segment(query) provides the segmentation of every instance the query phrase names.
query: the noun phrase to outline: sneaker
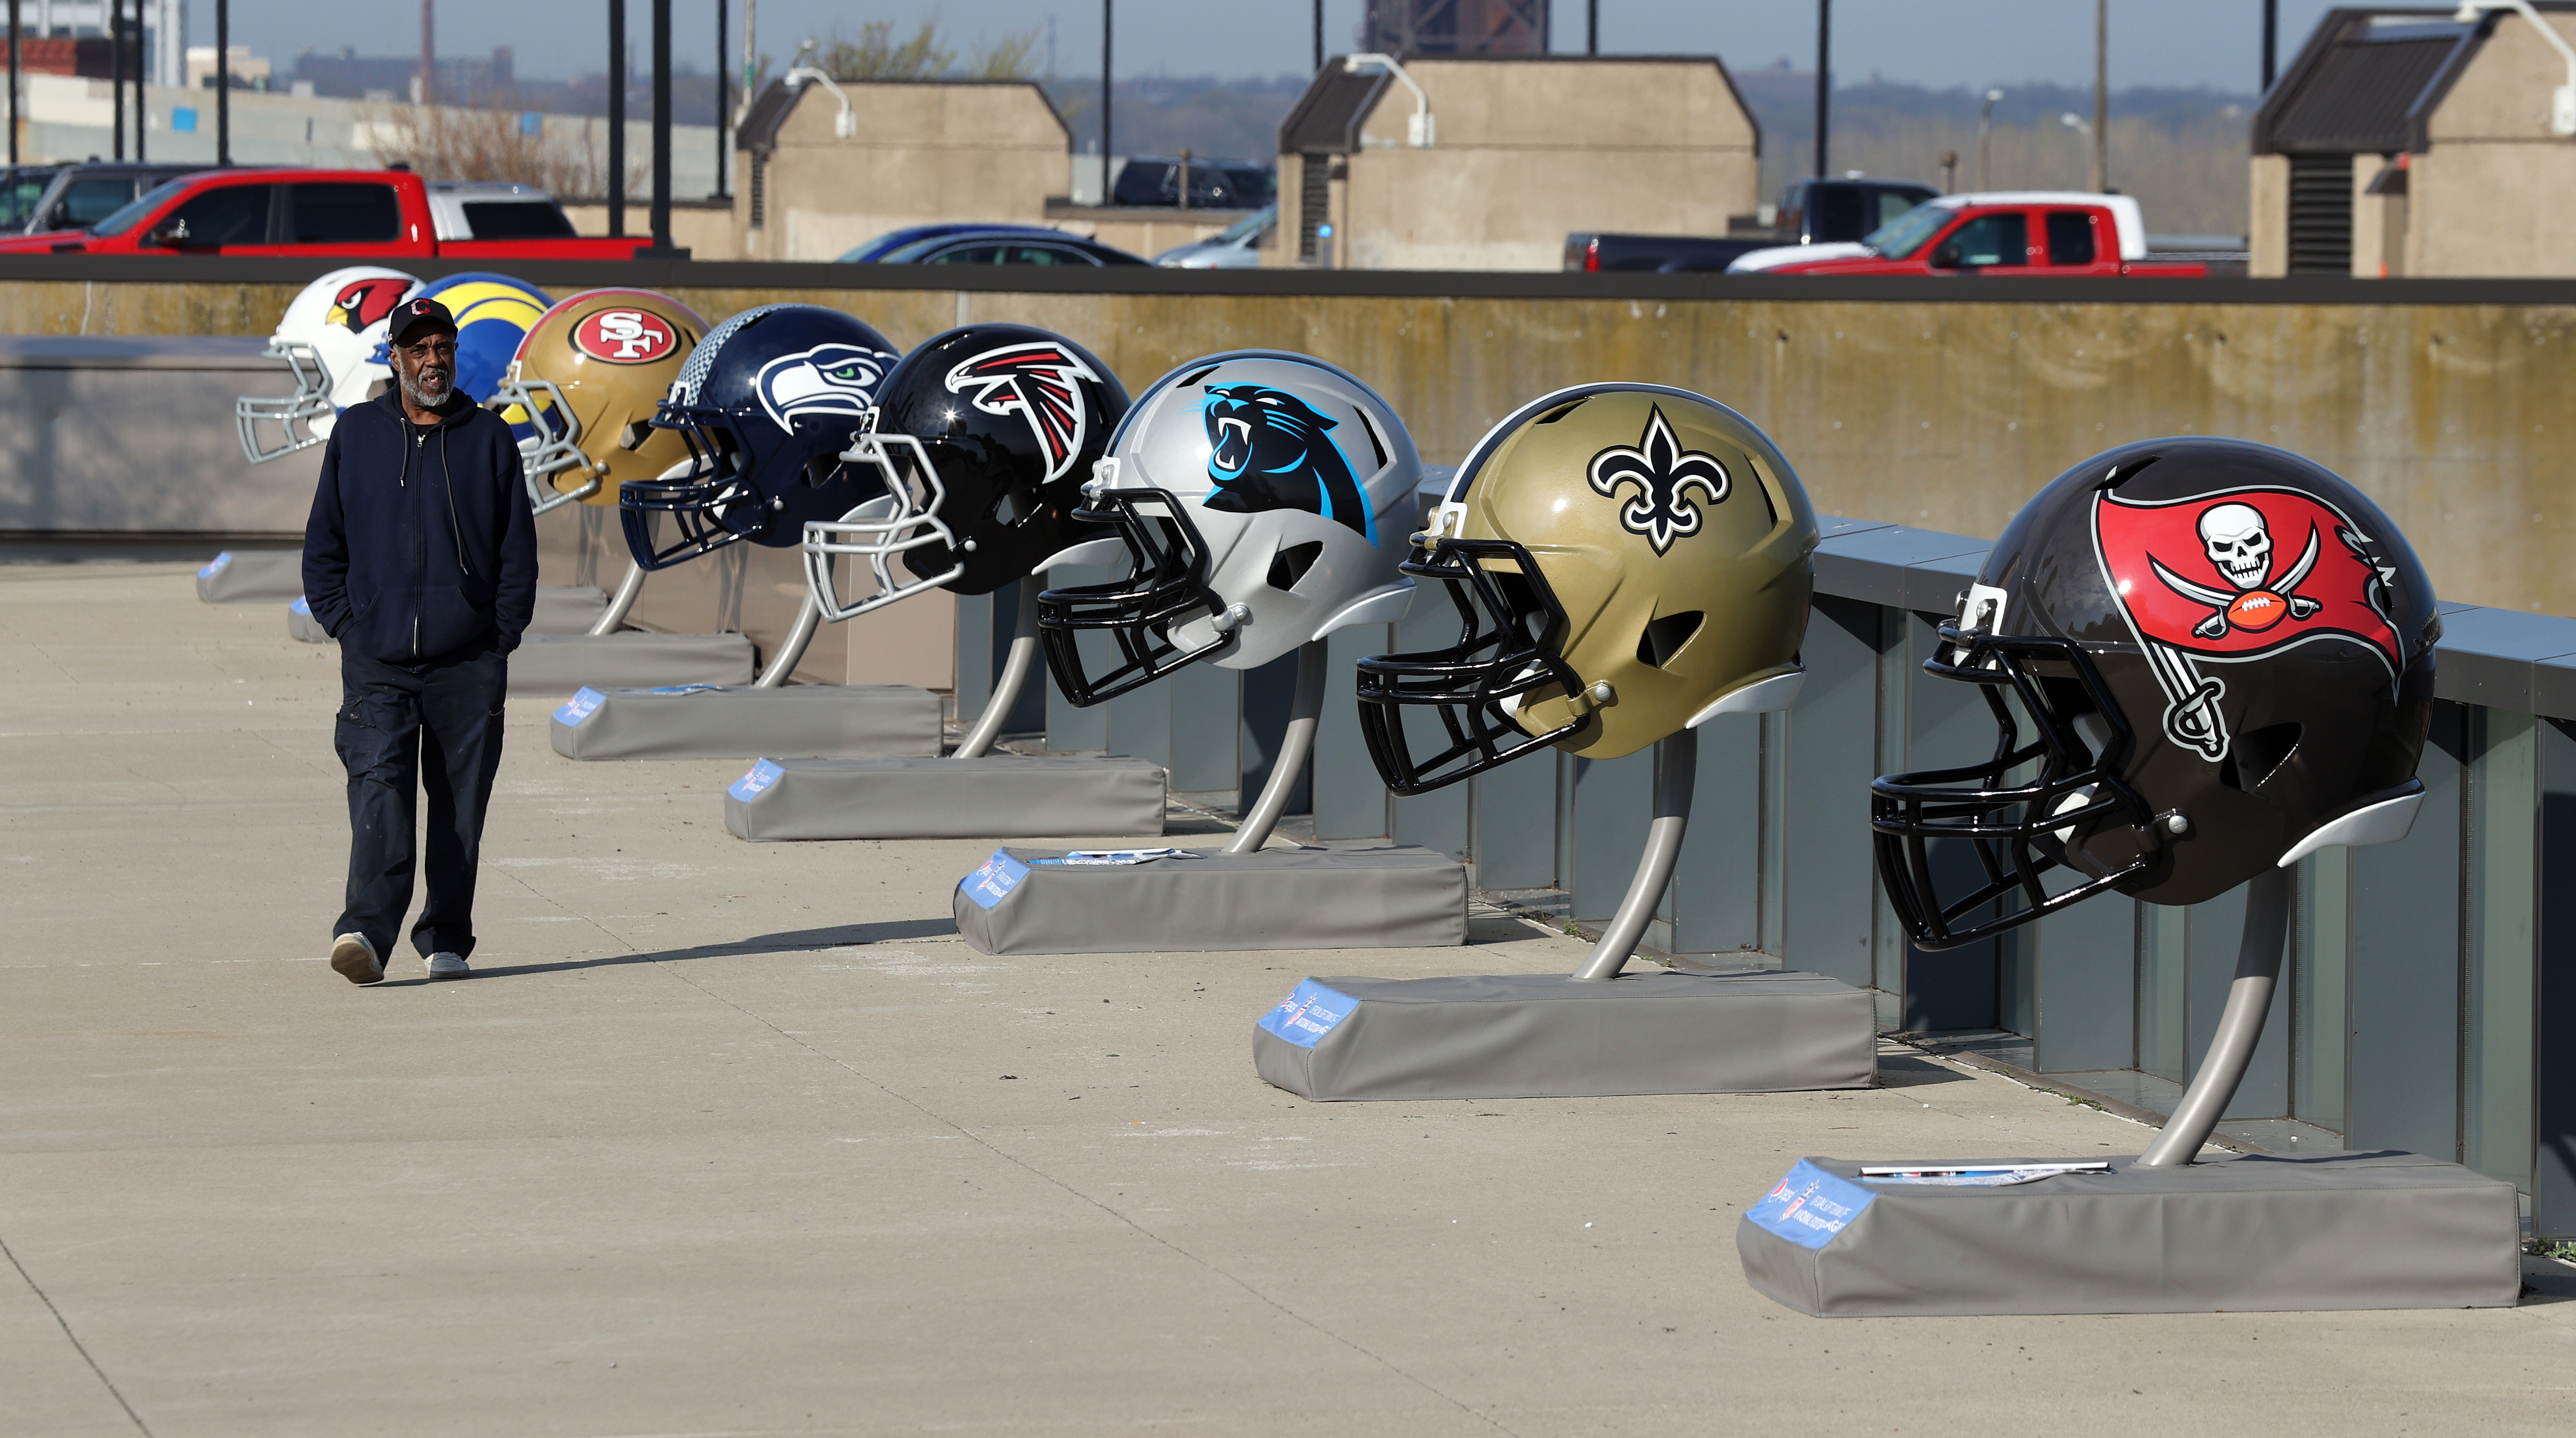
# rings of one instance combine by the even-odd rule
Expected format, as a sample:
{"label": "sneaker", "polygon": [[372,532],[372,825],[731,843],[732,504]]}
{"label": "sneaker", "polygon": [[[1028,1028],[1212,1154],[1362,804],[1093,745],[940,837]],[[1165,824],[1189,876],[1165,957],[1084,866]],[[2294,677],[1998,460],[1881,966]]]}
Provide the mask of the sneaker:
{"label": "sneaker", "polygon": [[379,983],[384,977],[383,966],[371,943],[361,934],[353,932],[338,936],[332,947],[330,961],[332,968],[353,983],[364,985]]}
{"label": "sneaker", "polygon": [[470,971],[466,959],[452,952],[442,951],[426,956],[425,969],[430,980],[459,979],[469,976]]}

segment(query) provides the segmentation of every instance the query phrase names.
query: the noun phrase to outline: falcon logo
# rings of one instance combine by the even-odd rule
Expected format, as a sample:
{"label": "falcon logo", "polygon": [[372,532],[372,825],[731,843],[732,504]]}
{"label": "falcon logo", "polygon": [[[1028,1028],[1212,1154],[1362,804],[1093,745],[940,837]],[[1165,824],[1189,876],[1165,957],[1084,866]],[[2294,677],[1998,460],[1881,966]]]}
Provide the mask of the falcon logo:
{"label": "falcon logo", "polygon": [[1339,424],[1290,393],[1254,384],[1207,387],[1203,421],[1210,449],[1207,471],[1213,487],[1203,502],[1209,509],[1236,514],[1297,508],[1339,523],[1375,543],[1374,519],[1348,461],[1328,432]]}
{"label": "falcon logo", "polygon": [[897,356],[839,342],[772,359],[760,368],[755,387],[764,410],[781,429],[793,432],[797,418],[807,414],[836,415],[862,421],[873,406],[876,387]]}
{"label": "falcon logo", "polygon": [[1658,406],[1654,406],[1637,447],[1613,447],[1594,454],[1588,469],[1589,484],[1599,494],[1617,500],[1622,486],[1634,484],[1637,495],[1620,507],[1619,520],[1626,531],[1647,538],[1659,557],[1667,552],[1677,538],[1694,534],[1702,527],[1702,512],[1688,494],[1695,488],[1709,505],[1723,502],[1731,492],[1731,480],[1724,466],[1710,453],[1684,450]]}
{"label": "falcon logo", "polygon": [[591,358],[617,364],[646,364],[668,357],[678,346],[674,326],[659,316],[640,309],[603,309],[583,319],[574,329],[573,344]]}
{"label": "falcon logo", "polygon": [[351,281],[338,291],[324,317],[324,322],[355,332],[363,331],[385,320],[407,292],[417,286],[417,281],[393,276],[380,276]]}
{"label": "falcon logo", "polygon": [[1041,483],[1052,483],[1071,469],[1083,451],[1089,428],[1089,407],[1076,381],[1099,382],[1100,376],[1068,348],[1048,342],[1034,342],[991,350],[955,365],[944,378],[946,389],[965,398],[983,413],[1001,416],[1017,413],[1026,419],[1048,463]]}

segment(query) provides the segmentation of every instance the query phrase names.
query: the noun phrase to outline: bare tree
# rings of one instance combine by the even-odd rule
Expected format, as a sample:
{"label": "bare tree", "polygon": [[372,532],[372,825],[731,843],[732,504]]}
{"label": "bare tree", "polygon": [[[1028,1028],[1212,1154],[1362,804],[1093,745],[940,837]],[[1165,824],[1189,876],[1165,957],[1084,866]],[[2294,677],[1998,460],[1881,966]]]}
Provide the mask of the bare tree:
{"label": "bare tree", "polygon": [[[606,193],[606,169],[590,142],[587,126],[579,136],[547,132],[542,123],[504,97],[477,108],[408,105],[362,106],[357,116],[375,138],[373,147],[380,161],[405,164],[428,180],[503,181],[533,186],[561,198],[590,198]],[[626,192],[634,194],[649,182],[649,160],[630,164]]]}

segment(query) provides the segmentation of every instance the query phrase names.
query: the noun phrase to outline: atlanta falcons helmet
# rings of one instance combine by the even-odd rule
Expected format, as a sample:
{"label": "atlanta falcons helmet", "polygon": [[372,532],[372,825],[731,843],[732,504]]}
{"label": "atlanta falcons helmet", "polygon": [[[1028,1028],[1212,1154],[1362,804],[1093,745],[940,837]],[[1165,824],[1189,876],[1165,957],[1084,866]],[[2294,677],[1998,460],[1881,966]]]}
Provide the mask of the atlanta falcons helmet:
{"label": "atlanta falcons helmet", "polygon": [[[914,349],[884,379],[869,427],[843,458],[881,474],[886,490],[841,519],[806,523],[804,545],[809,587],[827,619],[840,620],[935,586],[963,594],[987,594],[1029,574],[1054,554],[1109,531],[1070,518],[1129,401],[1115,373],[1087,350],[1060,335],[1020,325],[986,324],[954,329]],[[835,587],[834,562],[843,555],[866,559],[876,581],[873,595],[845,600]]]}
{"label": "atlanta falcons helmet", "polygon": [[1796,473],[1759,427],[1722,404],[1684,389],[1609,382],[1559,390],[1520,407],[1472,447],[1403,571],[1446,592],[1462,623],[1458,642],[1442,649],[1361,659],[1357,687],[1362,735],[1389,789],[1404,796],[1433,790],[1550,745],[1588,759],[1618,758],[1725,714],[1786,708],[1804,676],[1798,653],[1808,619],[1818,522]]}
{"label": "atlanta falcons helmet", "polygon": [[[1128,574],[1108,584],[1046,591],[1039,600],[1042,647],[1061,690],[1078,707],[1099,703],[1202,659],[1229,669],[1251,669],[1347,626],[1401,619],[1413,584],[1401,574],[1421,467],[1410,435],[1387,402],[1351,374],[1313,357],[1269,351],[1235,351],[1196,359],[1158,380],[1129,411],[1071,518],[1112,525],[1128,551]],[[1105,634],[1117,651],[1085,657],[1082,634]]]}
{"label": "atlanta falcons helmet", "polygon": [[656,408],[707,325],[694,311],[667,296],[639,289],[590,290],[556,303],[528,329],[490,406],[523,416],[531,431],[521,447],[533,509],[537,514],[574,501],[611,506],[622,481],[657,477],[689,456],[680,435],[648,427]]}
{"label": "atlanta falcons helmet", "polygon": [[[646,570],[662,569],[744,538],[775,548],[801,544],[807,521],[837,519],[883,490],[875,470],[855,471],[840,458],[867,424],[879,385],[900,356],[879,332],[846,313],[811,304],[771,304],[743,311],[716,325],[691,353],[650,425],[679,435],[689,456],[658,478],[620,485],[621,516],[632,556]],[[655,514],[672,515],[679,536],[658,549],[651,528]]]}
{"label": "atlanta falcons helmet", "polygon": [[2430,582],[2404,537],[2370,499],[2327,469],[2282,449],[2226,439],[2172,438],[2122,446],[2079,464],[2029,500],[1997,541],[1924,669],[1930,676],[1978,685],[1998,730],[1992,755],[1979,764],[1881,777],[1872,786],[1878,868],[1894,908],[1918,947],[1936,951],[1979,940],[2110,889],[2165,906],[2197,903],[2321,848],[2402,838],[2424,793],[2415,769],[2429,730],[2439,623]]}
{"label": "atlanta falcons helmet", "polygon": [[381,355],[387,319],[398,304],[418,292],[422,283],[414,276],[383,267],[357,266],[334,270],[304,288],[286,309],[264,353],[287,363],[297,384],[293,395],[283,398],[244,396],[236,400],[236,423],[245,454],[252,463],[264,463],[326,441],[340,409],[369,398],[377,382],[391,383],[391,368]]}

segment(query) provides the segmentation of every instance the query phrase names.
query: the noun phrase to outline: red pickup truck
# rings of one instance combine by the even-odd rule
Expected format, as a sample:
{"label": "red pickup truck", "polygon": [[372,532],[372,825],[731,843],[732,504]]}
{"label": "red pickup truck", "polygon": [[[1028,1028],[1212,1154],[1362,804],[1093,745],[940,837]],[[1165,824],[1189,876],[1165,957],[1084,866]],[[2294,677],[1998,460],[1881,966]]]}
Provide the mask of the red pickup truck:
{"label": "red pickup truck", "polygon": [[565,224],[561,236],[481,239],[441,239],[427,185],[408,170],[237,169],[206,170],[168,180],[89,228],[0,239],[0,254],[34,253],[284,255],[379,259],[426,258],[493,260],[630,258],[649,238],[577,238]]}
{"label": "red pickup truck", "polygon": [[2077,192],[2017,192],[1942,196],[1915,207],[1857,242],[1772,248],[1747,254],[1729,266],[1730,274],[1833,275],[1964,274],[2058,276],[2206,277],[2206,263],[2148,262],[2143,223],[2135,197]]}

